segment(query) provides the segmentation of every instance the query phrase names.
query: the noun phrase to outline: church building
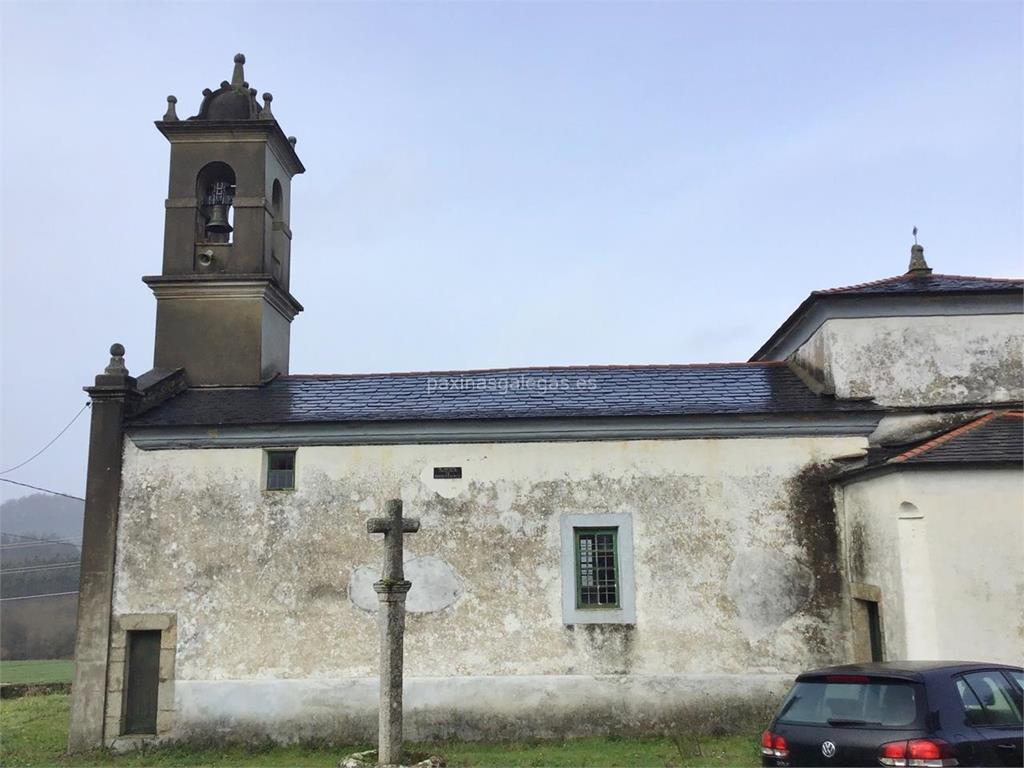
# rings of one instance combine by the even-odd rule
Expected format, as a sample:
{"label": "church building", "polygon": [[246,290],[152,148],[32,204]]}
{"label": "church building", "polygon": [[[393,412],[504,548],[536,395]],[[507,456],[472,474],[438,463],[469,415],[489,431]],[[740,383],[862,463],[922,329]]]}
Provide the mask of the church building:
{"label": "church building", "polygon": [[856,286],[815,290],[745,363],[576,367],[306,376],[289,372],[290,325],[303,308],[291,292],[291,184],[305,167],[271,110],[272,97],[248,86],[238,54],[231,81],[204,93],[196,116],[179,120],[174,96],[157,127],[171,145],[162,273],[142,278],[156,296],[155,368],[134,378],[119,344],[89,392],[93,402],[70,738],[71,750],[183,740],[367,743],[377,733],[377,581],[382,548],[365,523],[397,498],[421,528],[406,537],[406,734],[411,740],[551,737],[689,729],[698,716],[726,728],[760,716],[805,668],[854,660],[962,658],[1024,662],[1024,471],[1024,281],[934,273],[915,244],[907,272]]}

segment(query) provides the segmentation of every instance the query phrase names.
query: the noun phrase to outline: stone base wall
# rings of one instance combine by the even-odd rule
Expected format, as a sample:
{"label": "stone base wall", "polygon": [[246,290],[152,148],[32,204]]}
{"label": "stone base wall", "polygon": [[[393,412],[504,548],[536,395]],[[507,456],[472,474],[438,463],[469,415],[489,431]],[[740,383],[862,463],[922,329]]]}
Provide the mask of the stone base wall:
{"label": "stone base wall", "polygon": [[[405,736],[408,741],[553,739],[588,736],[747,732],[763,728],[793,681],[792,675],[605,675],[523,676],[407,678],[405,684]],[[172,732],[163,740],[191,742],[294,743],[353,745],[374,743],[377,732],[378,683],[374,678],[341,679],[197,681],[178,681],[175,689],[176,715]]]}

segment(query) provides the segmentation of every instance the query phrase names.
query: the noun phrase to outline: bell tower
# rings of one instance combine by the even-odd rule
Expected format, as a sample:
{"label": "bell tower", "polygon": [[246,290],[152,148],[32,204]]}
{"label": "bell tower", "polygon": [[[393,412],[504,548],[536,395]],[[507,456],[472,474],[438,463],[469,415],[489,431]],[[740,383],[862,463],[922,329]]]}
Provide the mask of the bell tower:
{"label": "bell tower", "polygon": [[290,323],[302,307],[289,292],[291,231],[289,226],[291,179],[305,170],[296,153],[294,137],[286,137],[271,110],[272,94],[264,93],[262,105],[243,75],[244,55],[237,54],[231,79],[214,91],[206,89],[197,115],[181,121],[176,114],[176,98],[169,95],[167,113],[155,125],[171,144],[169,190],[166,209],[162,275],[142,278],[158,299],[154,367],[160,369],[184,368],[190,386],[255,385],[288,371]]}

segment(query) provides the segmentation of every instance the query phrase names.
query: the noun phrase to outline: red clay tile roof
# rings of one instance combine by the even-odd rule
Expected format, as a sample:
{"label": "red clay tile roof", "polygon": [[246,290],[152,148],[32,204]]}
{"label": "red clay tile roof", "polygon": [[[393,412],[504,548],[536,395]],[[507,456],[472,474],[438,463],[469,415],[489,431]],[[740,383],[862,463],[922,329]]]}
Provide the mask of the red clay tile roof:
{"label": "red clay tile roof", "polygon": [[1011,290],[1024,291],[1024,278],[997,278],[939,274],[933,273],[924,275],[905,274],[854,285],[813,291],[811,296],[832,295],[906,294],[931,293],[946,293],[1007,291]]}
{"label": "red clay tile roof", "polygon": [[1014,411],[1003,411],[990,413],[939,436],[923,442],[888,460],[887,464],[966,463],[1013,462],[1024,465],[1024,412]]}

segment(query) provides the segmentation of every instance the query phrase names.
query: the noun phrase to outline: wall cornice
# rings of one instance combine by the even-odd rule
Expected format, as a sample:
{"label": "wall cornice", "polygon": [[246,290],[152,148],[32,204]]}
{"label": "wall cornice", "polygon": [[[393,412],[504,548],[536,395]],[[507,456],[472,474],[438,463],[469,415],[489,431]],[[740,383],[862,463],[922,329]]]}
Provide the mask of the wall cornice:
{"label": "wall cornice", "polygon": [[129,427],[128,434],[134,445],[144,450],[259,447],[269,445],[282,447],[405,444],[433,444],[678,439],[776,438],[797,437],[865,437],[872,433],[883,413],[845,413],[828,417],[769,416],[753,417],[697,417],[464,420],[418,422],[364,422],[319,424],[177,427]]}

